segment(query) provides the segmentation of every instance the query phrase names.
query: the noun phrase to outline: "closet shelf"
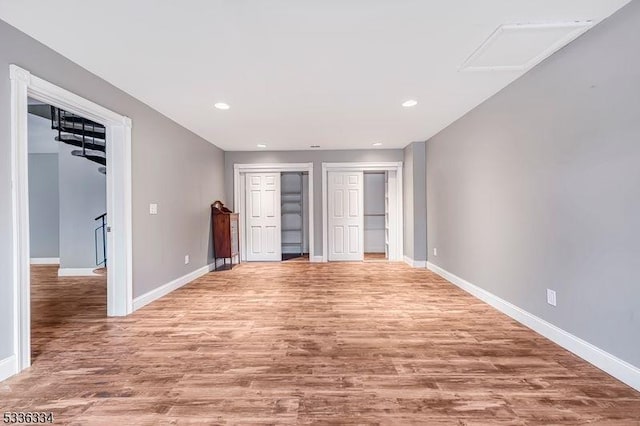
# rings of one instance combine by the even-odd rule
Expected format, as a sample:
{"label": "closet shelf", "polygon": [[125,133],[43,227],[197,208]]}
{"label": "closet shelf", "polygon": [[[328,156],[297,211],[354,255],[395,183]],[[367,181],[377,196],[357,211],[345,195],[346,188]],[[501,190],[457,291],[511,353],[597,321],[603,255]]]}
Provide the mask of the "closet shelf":
{"label": "closet shelf", "polygon": [[304,227],[305,220],[304,215],[304,204],[306,196],[304,194],[304,182],[303,173],[299,172],[281,173],[281,188],[280,195],[282,223],[281,231],[282,235],[281,246],[288,247],[287,252],[290,252],[292,248],[298,247],[301,255],[304,251],[304,240],[305,242]]}

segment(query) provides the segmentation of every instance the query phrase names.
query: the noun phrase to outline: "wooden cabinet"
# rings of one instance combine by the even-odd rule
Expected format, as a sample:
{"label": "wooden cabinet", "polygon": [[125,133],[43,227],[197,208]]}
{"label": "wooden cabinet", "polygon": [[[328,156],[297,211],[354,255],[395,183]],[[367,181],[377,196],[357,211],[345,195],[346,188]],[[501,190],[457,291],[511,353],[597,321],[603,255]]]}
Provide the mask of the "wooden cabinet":
{"label": "wooden cabinet", "polygon": [[233,261],[234,257],[238,257],[239,264],[239,241],[238,214],[232,212],[224,206],[222,202],[216,201],[211,206],[211,214],[213,233],[214,260],[217,270],[217,259],[223,258],[226,265],[226,259],[230,259],[231,268],[233,266]]}

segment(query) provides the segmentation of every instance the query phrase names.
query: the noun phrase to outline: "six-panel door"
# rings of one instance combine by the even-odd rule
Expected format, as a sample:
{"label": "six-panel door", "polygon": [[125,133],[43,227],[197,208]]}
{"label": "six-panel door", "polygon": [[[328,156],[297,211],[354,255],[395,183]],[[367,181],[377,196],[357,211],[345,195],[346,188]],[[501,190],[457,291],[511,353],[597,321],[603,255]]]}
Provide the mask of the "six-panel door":
{"label": "six-panel door", "polygon": [[280,173],[247,173],[246,177],[247,241],[247,261],[281,261],[281,230]]}
{"label": "six-panel door", "polygon": [[328,261],[362,261],[364,257],[364,221],[363,172],[333,172],[329,171],[328,179]]}

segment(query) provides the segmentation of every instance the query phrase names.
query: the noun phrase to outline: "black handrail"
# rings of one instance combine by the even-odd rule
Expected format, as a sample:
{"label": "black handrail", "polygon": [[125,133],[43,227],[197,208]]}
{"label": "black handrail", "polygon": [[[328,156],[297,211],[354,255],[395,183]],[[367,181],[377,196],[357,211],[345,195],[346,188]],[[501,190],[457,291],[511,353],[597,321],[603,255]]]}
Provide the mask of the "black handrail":
{"label": "black handrail", "polygon": [[[79,156],[104,166],[107,159],[101,155],[95,155],[92,151],[96,150],[106,152],[106,128],[101,124],[58,108],[51,105],[51,127],[58,132],[57,141],[72,145],[79,146],[81,150],[74,151],[73,155]],[[96,139],[101,141],[104,146],[101,150],[96,144]],[[70,137],[66,134],[70,134],[71,139],[65,139],[65,137]]]}
{"label": "black handrail", "polygon": [[[106,237],[107,225],[106,220],[107,212],[93,219],[96,221],[101,220],[101,224],[94,231],[95,258],[96,264],[98,266],[104,264],[105,268],[107,266]],[[102,260],[100,261],[98,257],[99,250],[98,243],[98,236],[100,232],[102,235]]]}

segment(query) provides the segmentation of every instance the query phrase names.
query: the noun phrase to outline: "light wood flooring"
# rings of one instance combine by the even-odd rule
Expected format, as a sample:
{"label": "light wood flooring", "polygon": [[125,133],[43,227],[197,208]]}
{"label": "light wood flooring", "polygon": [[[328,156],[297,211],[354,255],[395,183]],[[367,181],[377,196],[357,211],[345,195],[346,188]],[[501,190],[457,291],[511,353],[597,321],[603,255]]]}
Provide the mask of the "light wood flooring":
{"label": "light wood flooring", "polygon": [[367,262],[385,262],[387,261],[386,254],[384,253],[364,253],[364,261]]}
{"label": "light wood flooring", "polygon": [[325,264],[302,262],[241,265],[229,271],[214,272],[124,318],[105,318],[105,278],[56,278],[55,267],[33,267],[33,367],[0,384],[0,411],[53,411],[57,423],[118,425],[186,423],[271,424],[319,424],[532,425],[573,424],[640,425],[640,394],[429,272],[394,263]]}

